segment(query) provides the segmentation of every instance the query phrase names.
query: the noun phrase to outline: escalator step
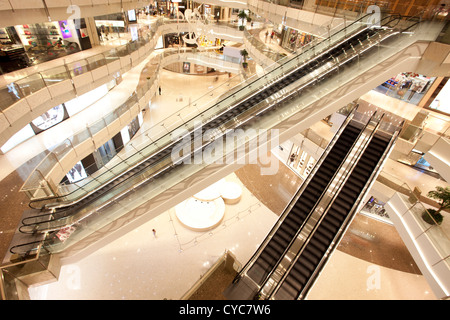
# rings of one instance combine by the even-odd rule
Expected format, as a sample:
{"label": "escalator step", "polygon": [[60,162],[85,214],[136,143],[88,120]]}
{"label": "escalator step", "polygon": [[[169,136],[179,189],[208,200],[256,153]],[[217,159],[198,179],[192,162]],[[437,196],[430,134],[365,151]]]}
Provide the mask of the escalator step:
{"label": "escalator step", "polygon": [[303,252],[296,263],[301,264],[303,267],[305,269],[310,273],[312,274],[315,269],[316,269],[317,265],[313,263],[303,255]]}
{"label": "escalator step", "polygon": [[301,288],[308,280],[310,275],[308,271],[303,269],[301,265],[296,265],[290,270],[289,275],[286,279],[287,282],[294,288]]}
{"label": "escalator step", "polygon": [[280,246],[285,247],[289,244],[292,239],[293,238],[283,232],[279,232],[277,229],[277,231],[272,239],[273,241],[277,241],[278,242]]}
{"label": "escalator step", "polygon": [[265,257],[266,261],[271,262],[271,261],[275,262],[281,255],[282,251],[275,250],[273,247],[266,247],[261,255]]}
{"label": "escalator step", "polygon": [[285,220],[279,228],[280,231],[292,237],[294,236],[298,229],[296,228],[292,221],[293,220]]}
{"label": "escalator step", "polygon": [[303,223],[304,219],[302,219],[296,215],[291,212],[285,219],[284,222],[289,223],[289,225],[297,231]]}
{"label": "escalator step", "polygon": [[325,237],[325,235],[331,240],[334,235],[336,234],[339,229],[339,227],[331,223],[327,220],[324,219],[321,223],[319,229],[318,227],[318,231],[322,233]]}
{"label": "escalator step", "polygon": [[310,244],[308,246],[308,250],[304,250],[301,255],[305,257],[304,258],[309,260],[312,264],[317,265],[320,261],[320,257],[317,256],[310,251],[313,251],[318,252],[316,248],[313,248],[313,247],[310,242]]}
{"label": "escalator step", "polygon": [[328,230],[319,226],[315,232],[313,236],[313,238],[315,238],[321,243],[325,246],[327,247],[334,237],[334,234]]}
{"label": "escalator step", "polygon": [[340,215],[336,215],[333,209],[332,212],[327,213],[326,218],[325,216],[324,221],[326,221],[332,225],[337,228],[340,228],[342,224],[343,218],[345,218]]}
{"label": "escalator step", "polygon": [[289,213],[289,218],[294,219],[298,222],[296,223],[302,224],[307,215],[307,214],[303,209],[303,208],[300,204],[296,203],[296,204],[292,209],[290,215]]}
{"label": "escalator step", "polygon": [[284,300],[291,300],[296,298],[300,289],[304,286],[298,283],[294,285],[292,285],[289,281],[285,281],[282,285],[277,293],[277,297],[279,297]]}

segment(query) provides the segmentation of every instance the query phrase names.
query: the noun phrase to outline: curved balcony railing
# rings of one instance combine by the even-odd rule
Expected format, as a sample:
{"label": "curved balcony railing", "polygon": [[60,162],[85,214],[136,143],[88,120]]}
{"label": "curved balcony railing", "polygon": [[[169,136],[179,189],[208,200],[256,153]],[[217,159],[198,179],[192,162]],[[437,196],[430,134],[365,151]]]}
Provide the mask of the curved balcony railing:
{"label": "curved balcony railing", "polygon": [[[216,48],[208,50],[196,50],[195,55],[191,49],[176,50],[178,49],[167,50],[154,57],[149,64],[156,66],[155,73],[134,91],[126,101],[104,117],[96,121],[72,136],[67,138],[48,154],[32,172],[21,189],[33,200],[50,196],[63,195],[72,193],[73,189],[58,183],[81,157],[81,152],[88,153],[93,151],[95,147],[102,144],[131,121],[149,102],[151,97],[156,93],[157,89],[160,70],[166,65],[177,61],[195,59],[197,63],[203,63],[207,64],[213,61],[215,65],[236,73],[239,69],[238,67],[239,59],[227,57],[214,52]],[[88,185],[80,184],[73,184],[78,187],[78,192],[83,192],[87,189],[94,188],[116,175],[122,169],[122,166],[116,167],[97,178],[93,175],[93,179]],[[198,107],[216,99],[226,89],[210,92],[192,103],[196,112],[200,112]],[[180,122],[180,117],[173,114],[155,126],[163,129],[164,122],[171,123],[173,118]],[[146,131],[146,144],[150,140],[155,139],[158,133],[153,130],[151,139]],[[135,145],[123,157],[127,158],[136,152]],[[90,150],[86,145],[91,145]]]}
{"label": "curved balcony railing", "polygon": [[[0,145],[4,144],[14,133],[22,128],[14,127],[16,121],[31,111],[40,114],[55,106],[48,101],[56,98],[55,105],[65,101],[56,100],[59,95],[71,93],[73,98],[77,94],[81,94],[93,89],[90,83],[107,79],[97,85],[104,83],[117,72],[125,73],[142,61],[145,56],[154,50],[159,35],[164,33],[185,31],[188,27],[187,22],[164,18],[159,18],[139,39],[84,59],[64,64],[57,67],[35,73],[10,83],[0,89]],[[236,25],[225,23],[217,24],[207,21],[205,22],[214,27],[216,33],[223,35],[229,34],[230,28],[235,29],[230,36],[233,40],[242,39],[242,31],[238,30]],[[40,108],[42,104],[44,109]]]}
{"label": "curved balcony railing", "polygon": [[[194,120],[201,122],[221,112],[252,92],[256,88],[265,86],[269,84],[289,70],[298,66],[311,58],[316,54],[326,49],[345,38],[347,34],[349,34],[366,26],[363,16],[360,21],[351,24],[339,31],[335,33],[325,41],[318,43],[312,43],[300,54],[292,59],[285,58],[285,62],[281,68],[276,64],[265,70],[266,75],[258,79],[257,75],[250,78],[245,83],[252,83],[244,88],[238,88],[237,93],[231,92],[211,109],[207,109],[207,114],[204,112],[202,114],[194,113],[190,116],[191,120],[185,122],[186,116],[184,118],[179,115],[172,115],[172,121],[165,123],[170,123],[170,127],[165,127],[163,122],[161,134],[166,134],[156,141],[154,131],[147,147],[143,145],[141,150],[137,153],[130,155],[130,160],[121,162],[120,167],[120,172],[143,157],[143,154],[148,155],[170,142],[172,138],[169,131],[178,127],[191,127]],[[32,200],[46,199],[53,197],[65,197],[65,194],[60,194],[57,186],[59,181],[49,179],[54,170],[60,170],[60,180],[71,168],[71,166],[63,166],[65,156],[69,150],[74,149],[74,145],[79,145],[99,131],[103,123],[103,119],[94,127],[98,130],[85,130],[67,141],[57,148],[43,160],[39,166],[35,169],[24,184],[22,188]],[[205,105],[211,105],[210,95],[215,95],[213,92],[193,102],[193,106],[202,106],[203,110]],[[140,98],[132,96],[124,105],[124,110],[126,110],[126,106],[130,107],[137,102]],[[116,169],[107,175],[112,176],[119,174]],[[99,182],[103,183],[108,180],[102,178]],[[56,169],[62,167],[66,168],[64,170]],[[88,189],[91,190],[98,185]]]}

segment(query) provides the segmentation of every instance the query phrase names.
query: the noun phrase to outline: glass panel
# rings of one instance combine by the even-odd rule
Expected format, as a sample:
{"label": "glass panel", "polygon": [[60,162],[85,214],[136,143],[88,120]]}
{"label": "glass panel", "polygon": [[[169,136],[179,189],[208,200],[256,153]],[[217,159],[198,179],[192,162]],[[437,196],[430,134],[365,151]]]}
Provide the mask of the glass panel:
{"label": "glass panel", "polygon": [[68,69],[71,76],[71,77],[75,77],[89,71],[88,66],[88,62],[85,60],[81,60],[73,62],[67,64],[67,69]]}
{"label": "glass panel", "polygon": [[18,101],[25,96],[25,95],[21,93],[21,89],[18,85],[14,83],[11,83],[5,87],[1,88],[0,89],[0,109],[3,111],[13,104]]}
{"label": "glass panel", "polygon": [[104,54],[100,54],[90,57],[86,58],[88,65],[89,70],[93,70],[102,66],[106,65],[106,61],[104,56],[102,55]]}
{"label": "glass panel", "polygon": [[29,95],[36,92],[45,87],[45,84],[40,74],[33,74],[23,79],[16,81],[16,83],[20,89],[21,93],[25,96]]}
{"label": "glass panel", "polygon": [[61,67],[54,68],[41,72],[42,78],[44,79],[45,83],[47,86],[60,82],[64,80],[70,79],[70,73],[67,71],[66,66],[59,66]]}

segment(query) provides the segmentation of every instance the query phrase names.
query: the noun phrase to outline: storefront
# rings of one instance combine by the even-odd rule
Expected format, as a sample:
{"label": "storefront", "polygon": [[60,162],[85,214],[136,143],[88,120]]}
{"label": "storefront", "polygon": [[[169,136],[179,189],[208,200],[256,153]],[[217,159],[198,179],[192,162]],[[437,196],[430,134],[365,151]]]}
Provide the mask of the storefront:
{"label": "storefront", "polygon": [[371,196],[364,206],[360,211],[360,214],[362,214],[391,225],[393,224],[388,215],[384,207],[385,203],[376,198],[372,196]]}
{"label": "storefront", "polygon": [[1,51],[0,60],[1,72],[6,73],[47,61],[91,48],[91,44],[87,31],[84,19],[80,19],[76,25],[73,20],[68,20],[56,21],[34,24],[26,24],[0,28]]}
{"label": "storefront", "polygon": [[75,183],[84,179],[93,174],[103,167],[123,148],[126,143],[130,141],[140,128],[143,121],[142,111],[138,116],[134,118],[131,122],[112,138],[105,143],[92,153],[77,163],[66,175],[61,182],[61,184],[66,184]]}
{"label": "storefront", "polygon": [[290,28],[285,28],[282,30],[281,37],[281,46],[286,49],[290,51],[295,51],[311,42],[314,38],[313,35],[294,29]]}

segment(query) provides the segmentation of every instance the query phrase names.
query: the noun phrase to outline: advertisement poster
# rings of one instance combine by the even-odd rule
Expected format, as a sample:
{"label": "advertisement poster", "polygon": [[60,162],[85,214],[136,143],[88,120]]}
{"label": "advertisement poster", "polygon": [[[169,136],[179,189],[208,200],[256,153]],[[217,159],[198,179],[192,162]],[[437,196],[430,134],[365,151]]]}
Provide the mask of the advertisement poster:
{"label": "advertisement poster", "polygon": [[184,62],[183,65],[183,72],[186,73],[190,73],[190,62]]}
{"label": "advertisement poster", "polygon": [[69,29],[68,25],[67,20],[61,20],[63,21],[59,21],[59,23],[60,29],[64,39],[71,38],[72,36],[72,35]]}

